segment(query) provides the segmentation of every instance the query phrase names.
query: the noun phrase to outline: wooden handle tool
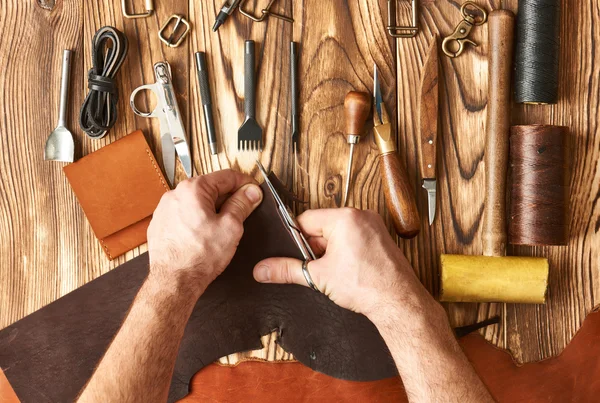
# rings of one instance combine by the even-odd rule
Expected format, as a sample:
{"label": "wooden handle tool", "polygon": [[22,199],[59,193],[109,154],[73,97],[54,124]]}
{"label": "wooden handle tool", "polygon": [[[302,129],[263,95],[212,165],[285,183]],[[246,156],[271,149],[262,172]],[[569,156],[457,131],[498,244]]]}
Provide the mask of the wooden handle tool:
{"label": "wooden handle tool", "polygon": [[382,97],[377,74],[377,69],[375,65],[374,88],[374,106],[375,140],[381,153],[379,157],[386,204],[392,218],[396,232],[402,238],[411,238],[417,235],[420,229],[420,219],[415,200],[414,191],[409,179],[404,163],[400,160],[396,148],[396,140]]}
{"label": "wooden handle tool", "polygon": [[344,197],[342,206],[346,206],[348,198],[350,182],[352,172],[352,168],[354,145],[360,141],[360,138],[364,136],[364,127],[366,120],[370,113],[371,103],[371,99],[369,93],[352,91],[346,95],[344,102],[344,106],[347,140],[350,145],[350,147],[345,185]]}
{"label": "wooden handle tool", "polygon": [[438,37],[435,35],[429,49],[427,58],[425,63],[421,87],[419,116],[420,126],[420,142],[418,147],[420,159],[420,170],[422,181],[422,187],[427,191],[428,203],[428,212],[429,224],[432,225],[435,218],[436,208],[436,192],[437,188],[436,167],[436,150],[438,127],[438,103],[439,93],[438,78],[439,74],[438,51]]}
{"label": "wooden handle tool", "polygon": [[508,10],[495,10],[490,13],[488,23],[490,47],[489,56],[489,74],[487,116],[487,127],[485,151],[486,191],[483,230],[483,255],[488,256],[504,256],[507,242],[506,197],[506,177],[507,173],[510,125],[510,98],[512,61],[515,21],[514,14]]}

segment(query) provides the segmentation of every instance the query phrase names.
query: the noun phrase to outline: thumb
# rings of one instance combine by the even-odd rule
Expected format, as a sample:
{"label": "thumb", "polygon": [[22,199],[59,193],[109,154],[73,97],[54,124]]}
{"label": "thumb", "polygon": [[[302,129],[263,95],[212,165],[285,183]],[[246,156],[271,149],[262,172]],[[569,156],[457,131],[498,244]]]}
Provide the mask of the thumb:
{"label": "thumb", "polygon": [[[269,258],[260,262],[254,267],[253,274],[256,281],[263,283],[292,284],[296,284],[308,286],[307,280],[305,278],[302,271],[302,266],[303,262],[299,260],[291,258]],[[314,269],[309,272],[314,283],[318,285],[318,271],[314,270],[316,261],[310,261],[307,266],[307,270]]]}
{"label": "thumb", "polygon": [[220,216],[230,215],[240,222],[244,222],[245,220],[254,210],[258,206],[262,200],[262,191],[256,184],[247,184],[236,191],[223,203],[219,212]]}

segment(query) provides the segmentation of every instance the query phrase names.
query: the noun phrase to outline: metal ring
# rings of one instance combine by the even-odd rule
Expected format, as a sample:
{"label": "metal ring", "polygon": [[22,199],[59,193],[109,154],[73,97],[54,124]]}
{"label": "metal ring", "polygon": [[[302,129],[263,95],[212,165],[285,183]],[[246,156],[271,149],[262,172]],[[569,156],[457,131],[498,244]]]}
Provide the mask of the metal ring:
{"label": "metal ring", "polygon": [[307,267],[309,262],[309,260],[305,260],[302,265],[302,272],[307,283],[310,288],[317,292],[321,292],[320,291],[314,283],[310,274]]}

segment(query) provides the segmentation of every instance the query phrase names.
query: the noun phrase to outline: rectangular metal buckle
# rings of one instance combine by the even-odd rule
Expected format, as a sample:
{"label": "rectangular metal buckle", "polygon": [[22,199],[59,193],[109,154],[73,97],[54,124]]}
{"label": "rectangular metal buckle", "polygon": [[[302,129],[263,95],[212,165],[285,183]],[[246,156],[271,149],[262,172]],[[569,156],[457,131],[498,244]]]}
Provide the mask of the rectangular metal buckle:
{"label": "rectangular metal buckle", "polygon": [[397,38],[411,38],[416,36],[419,30],[418,25],[418,7],[417,0],[411,0],[411,12],[412,20],[410,26],[398,26],[396,18],[396,4],[397,0],[388,0],[388,25],[386,28],[390,36]]}
{"label": "rectangular metal buckle", "polygon": [[271,8],[275,1],[276,0],[270,0],[268,4],[265,9],[261,10],[261,16],[257,17],[246,11],[242,8],[242,4],[238,7],[241,14],[252,20],[256,22],[262,22],[266,17],[271,16],[281,19],[288,22],[292,23],[294,22],[293,18],[276,13],[270,11]]}
{"label": "rectangular metal buckle", "polygon": [[142,13],[128,13],[127,8],[127,0],[122,0],[122,3],[121,1],[123,15],[127,18],[131,19],[140,18],[144,18],[149,16],[153,14],[154,8],[153,4],[153,0],[145,0],[145,5],[146,11]]}
{"label": "rectangular metal buckle", "polygon": [[[174,14],[168,18],[159,31],[158,35],[161,41],[170,47],[175,47],[179,46],[185,37],[188,33],[190,29],[190,25],[188,21],[182,16]],[[172,31],[170,35],[167,38],[164,33],[166,29],[174,19],[176,21]],[[184,24],[186,28],[177,38],[176,36],[177,32],[181,24]]]}

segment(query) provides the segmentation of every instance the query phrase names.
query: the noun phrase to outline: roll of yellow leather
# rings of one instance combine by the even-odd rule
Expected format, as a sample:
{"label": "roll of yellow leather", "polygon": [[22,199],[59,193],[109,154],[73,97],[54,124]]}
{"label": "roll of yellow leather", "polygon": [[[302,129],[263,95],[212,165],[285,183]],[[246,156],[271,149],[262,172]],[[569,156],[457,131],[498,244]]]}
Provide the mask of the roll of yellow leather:
{"label": "roll of yellow leather", "polygon": [[546,300],[549,268],[547,259],[532,257],[498,257],[455,255],[441,255],[440,261],[441,265],[441,291],[440,300],[446,302],[498,302],[544,304]]}

